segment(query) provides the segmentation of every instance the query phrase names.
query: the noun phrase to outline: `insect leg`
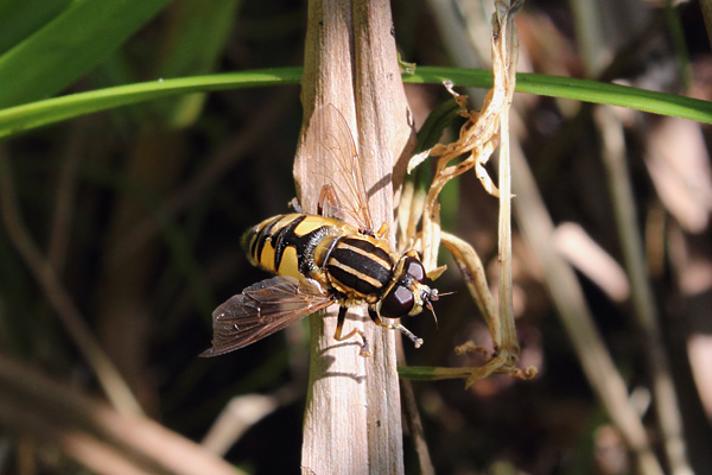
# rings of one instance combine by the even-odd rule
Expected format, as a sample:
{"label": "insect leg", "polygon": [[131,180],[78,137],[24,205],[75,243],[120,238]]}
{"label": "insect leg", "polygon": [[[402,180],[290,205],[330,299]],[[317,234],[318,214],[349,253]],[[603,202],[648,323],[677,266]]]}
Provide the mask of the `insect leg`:
{"label": "insect leg", "polygon": [[338,214],[338,212],[341,208],[336,192],[331,184],[325,184],[321,189],[317,204],[317,214],[322,216],[343,219]]}
{"label": "insect leg", "polygon": [[375,233],[376,237],[380,238],[381,239],[387,239],[389,232],[389,228],[388,224],[384,222]]}
{"label": "insect leg", "polygon": [[381,318],[374,306],[369,306],[368,312],[370,317],[375,324],[381,327],[400,331],[402,333],[412,341],[416,349],[421,347],[424,343],[423,339],[418,337],[405,327],[399,322],[397,324],[386,322]]}
{"label": "insect leg", "polygon": [[343,306],[340,306],[338,314],[337,327],[333,338],[338,341],[344,341],[358,334],[362,339],[362,343],[360,355],[366,357],[370,356],[370,352],[368,346],[368,342],[364,332],[357,328],[352,329],[348,334],[342,335],[343,326],[344,324],[347,311],[347,307]]}
{"label": "insect leg", "polygon": [[293,197],[288,204],[288,208],[289,207],[297,213],[302,213],[304,212],[302,207],[299,201],[296,197]]}

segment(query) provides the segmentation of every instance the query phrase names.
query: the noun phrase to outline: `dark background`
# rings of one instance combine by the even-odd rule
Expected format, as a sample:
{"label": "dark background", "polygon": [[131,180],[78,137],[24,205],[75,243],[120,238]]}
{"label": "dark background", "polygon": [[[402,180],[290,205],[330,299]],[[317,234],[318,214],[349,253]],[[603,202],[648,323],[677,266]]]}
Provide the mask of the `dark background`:
{"label": "dark background", "polygon": [[[41,249],[55,249],[61,280],[104,347],[125,375],[148,413],[169,428],[199,441],[232,396],[256,393],[279,396],[285,404],[250,428],[227,454],[228,460],[254,473],[297,473],[307,365],[307,326],[297,326],[228,356],[207,360],[196,358],[211,342],[210,313],[217,304],[265,275],[249,266],[239,247],[239,235],[249,226],[283,210],[294,195],[291,167],[301,120],[297,86],[210,93],[181,126],[175,126],[183,99],[173,99],[97,114],[25,134],[2,145],[12,164],[14,185],[24,221]],[[432,459],[438,473],[629,473],[635,469],[620,437],[593,394],[550,299],[537,257],[515,228],[514,245],[515,308],[525,364],[538,366],[540,377],[527,383],[496,376],[464,390],[462,381],[414,383]],[[629,111],[621,112],[641,234],[649,253],[650,277],[682,410],[690,456],[700,474],[706,471],[712,441],[709,424],[711,387],[693,383],[692,351],[711,353],[712,262],[709,217],[712,208],[709,154],[710,129],[688,122]],[[587,45],[605,56],[592,67],[583,56],[577,24],[567,1],[530,1],[518,18],[523,66],[537,72],[608,80],[711,99],[712,58],[698,3],[688,1],[669,13],[661,1],[594,2],[606,27],[606,43]],[[514,104],[520,111],[523,148],[554,223],[575,222],[618,262],[622,262],[591,105],[518,94]],[[0,230],[0,350],[84,391],[98,393],[95,380],[2,227]],[[213,72],[301,64],[306,20],[304,2],[242,2],[214,59]],[[176,54],[186,2],[172,3],[109,59],[65,93],[154,78]],[[439,329],[426,316],[409,322],[410,329],[427,341],[420,351],[405,347],[410,365],[456,366],[478,363],[476,358],[456,357],[452,348],[470,339],[486,346],[487,332],[454,266],[437,286],[457,294],[438,303]],[[636,325],[629,300],[615,302],[583,272],[578,275],[595,320],[632,394],[649,395],[650,383],[643,354],[646,343]],[[396,38],[404,60],[426,65],[469,66],[460,59],[473,45],[447,43],[433,1],[397,1],[393,3]],[[496,283],[496,204],[469,173],[443,194],[444,226],[474,245]],[[680,152],[667,157],[693,179],[693,196],[675,209],[658,191],[665,182],[650,177],[659,138],[673,122],[699,141],[701,148],[690,147],[689,135],[668,131],[662,140]],[[448,94],[438,86],[406,87],[417,124]],[[34,454],[42,473],[79,473],[79,469],[67,459],[39,448]],[[0,473],[15,472],[17,437],[0,434],[8,449],[0,457]],[[660,449],[654,410],[641,406],[656,449]],[[406,466],[409,473],[419,472],[411,439],[406,435]],[[698,377],[710,379],[708,355],[706,368],[697,363]],[[670,18],[681,21],[683,35],[674,36]],[[182,75],[196,74],[187,60]],[[462,10],[458,21],[476,21]],[[680,62],[680,44],[690,62]],[[62,196],[68,200],[66,208],[56,207]]]}

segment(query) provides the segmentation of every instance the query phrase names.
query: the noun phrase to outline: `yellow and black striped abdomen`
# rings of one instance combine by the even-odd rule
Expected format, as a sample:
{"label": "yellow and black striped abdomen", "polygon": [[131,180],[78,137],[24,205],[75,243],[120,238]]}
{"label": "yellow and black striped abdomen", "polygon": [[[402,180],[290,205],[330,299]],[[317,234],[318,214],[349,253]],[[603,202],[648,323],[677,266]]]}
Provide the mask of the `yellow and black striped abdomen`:
{"label": "yellow and black striped abdomen", "polygon": [[342,221],[314,215],[291,213],[272,217],[256,225],[243,235],[242,245],[251,263],[257,267],[272,273],[299,278],[305,277],[315,279],[328,290],[347,300],[359,300],[375,303],[383,294],[393,279],[395,259],[390,252],[386,241],[361,233],[354,227]]}
{"label": "yellow and black striped abdomen", "polygon": [[353,234],[339,238],[327,258],[325,268],[330,283],[335,289],[349,298],[365,300],[370,303],[375,303],[388,287],[393,278],[393,272],[395,261],[389,252],[385,241],[361,234]]}
{"label": "yellow and black striped abdomen", "polygon": [[352,232],[358,232],[354,228],[340,221],[319,216],[296,213],[273,216],[250,229],[242,236],[242,245],[251,263],[264,270],[280,275],[292,276],[296,278],[305,277],[314,278],[325,284],[321,269],[325,245],[331,242],[337,236]]}

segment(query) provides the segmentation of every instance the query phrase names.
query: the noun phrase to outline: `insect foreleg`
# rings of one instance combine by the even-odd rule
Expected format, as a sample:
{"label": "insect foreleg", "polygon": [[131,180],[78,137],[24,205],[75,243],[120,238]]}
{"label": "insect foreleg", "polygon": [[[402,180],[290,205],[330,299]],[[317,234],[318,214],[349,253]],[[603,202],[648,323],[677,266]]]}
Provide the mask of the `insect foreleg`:
{"label": "insect foreleg", "polygon": [[397,324],[386,322],[381,318],[377,311],[373,306],[369,306],[368,312],[370,317],[375,324],[381,327],[394,330],[398,330],[402,333],[412,341],[416,349],[421,347],[424,343],[423,339],[418,337],[414,334],[408,329],[399,322]]}
{"label": "insect foreleg", "polygon": [[363,331],[357,328],[352,329],[348,334],[342,335],[343,327],[348,308],[344,306],[340,306],[338,314],[337,327],[333,338],[338,341],[344,341],[358,334],[362,339],[362,343],[360,355],[366,357],[370,356],[370,353],[367,339]]}

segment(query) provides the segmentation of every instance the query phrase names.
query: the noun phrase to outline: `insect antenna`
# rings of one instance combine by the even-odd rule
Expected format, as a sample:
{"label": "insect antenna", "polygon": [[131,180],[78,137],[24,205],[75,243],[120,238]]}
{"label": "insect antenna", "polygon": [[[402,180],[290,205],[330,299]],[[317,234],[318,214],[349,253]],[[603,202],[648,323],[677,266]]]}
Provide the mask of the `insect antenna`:
{"label": "insect antenna", "polygon": [[455,291],[451,291],[449,292],[439,293],[438,296],[438,298],[446,296],[448,296],[458,293]]}
{"label": "insect antenna", "polygon": [[457,293],[453,291],[451,292],[439,293],[435,293],[425,302],[425,306],[431,313],[433,317],[435,324],[437,330],[439,328],[437,315],[432,304],[432,301],[437,301],[442,297],[452,295]]}
{"label": "insect antenna", "polygon": [[433,317],[435,323],[436,329],[439,329],[438,319],[436,313],[432,304],[429,300],[425,305],[426,307],[431,313]]}

